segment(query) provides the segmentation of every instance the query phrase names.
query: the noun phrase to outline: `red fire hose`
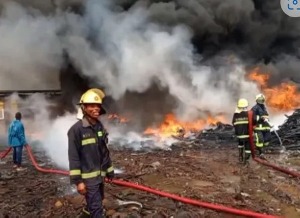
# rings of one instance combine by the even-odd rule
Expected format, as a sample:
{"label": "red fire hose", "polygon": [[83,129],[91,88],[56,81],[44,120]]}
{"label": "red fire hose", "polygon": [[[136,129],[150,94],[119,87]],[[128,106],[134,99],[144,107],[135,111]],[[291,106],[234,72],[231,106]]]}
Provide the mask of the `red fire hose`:
{"label": "red fire hose", "polygon": [[12,149],[12,147],[9,147],[5,152],[1,153],[0,154],[0,159],[2,159],[6,157],[10,152]]}
{"label": "red fire hose", "polygon": [[259,158],[255,157],[255,146],[253,136],[253,125],[252,121],[253,117],[253,112],[251,109],[248,113],[249,123],[249,133],[251,149],[251,152],[253,160],[261,164],[271,167],[276,170],[290,175],[294,177],[296,177],[300,178],[300,173],[286,169],[270,163]]}
{"label": "red fire hose", "polygon": [[[202,207],[218,211],[225,212],[232,214],[249,217],[266,218],[279,218],[276,216],[270,215],[257,213],[255,212],[243,210],[227,207],[220,205],[203,202],[188,198],[181,197],[176,195],[157,190],[152,188],[137,184],[129,182],[118,180],[113,180],[112,183],[119,185],[136,189],[158,195],[164,197],[179,201],[184,203]],[[26,146],[27,151],[30,158],[33,164],[38,171],[46,173],[60,174],[65,175],[69,175],[69,172],[67,171],[51,169],[45,169],[40,167],[37,163],[32,153],[30,146]],[[10,152],[11,148],[4,153],[5,155],[4,157]]]}

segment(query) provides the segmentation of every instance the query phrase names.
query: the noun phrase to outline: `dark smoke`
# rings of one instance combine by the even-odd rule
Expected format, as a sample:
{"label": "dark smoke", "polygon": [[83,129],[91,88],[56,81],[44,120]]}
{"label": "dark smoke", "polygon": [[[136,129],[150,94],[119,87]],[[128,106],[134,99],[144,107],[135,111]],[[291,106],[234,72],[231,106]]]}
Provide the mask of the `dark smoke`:
{"label": "dark smoke", "polygon": [[129,11],[134,8],[140,7],[147,8],[150,13],[151,20],[162,25],[171,26],[179,24],[186,24],[193,32],[193,36],[192,41],[197,52],[203,56],[203,63],[218,61],[218,57],[224,53],[228,54],[232,53],[237,54],[249,65],[249,69],[253,68],[255,64],[261,64],[265,73],[271,73],[270,85],[277,85],[283,80],[290,79],[297,82],[300,81],[299,46],[300,40],[300,18],[291,18],[284,14],[281,9],[279,1],[269,0],[180,0],[175,1],[141,0],[112,0],[115,4],[115,10],[120,10]]}
{"label": "dark smoke", "polygon": [[300,81],[299,66],[300,18],[293,18],[289,17],[282,12],[279,1],[270,0],[200,0],[154,1],[115,0],[114,2],[119,5],[125,10],[129,10],[135,7],[146,7],[150,12],[152,20],[160,24],[171,26],[178,24],[184,24],[190,27],[193,31],[193,37],[192,42],[199,53],[203,55],[204,61],[216,58],[225,51],[238,54],[247,63],[252,67],[258,63],[262,63],[270,72],[272,70],[271,85],[277,85],[284,79],[288,78],[296,81]]}
{"label": "dark smoke", "polygon": [[[271,74],[270,85],[276,85],[285,80],[300,81],[300,76],[298,72],[300,68],[299,59],[300,19],[289,17],[282,12],[279,1],[269,0],[180,0],[175,1],[141,0],[112,0],[111,9],[117,12],[130,11],[137,8],[144,8],[149,12],[151,21],[165,27],[166,31],[171,27],[182,23],[189,28],[193,34],[192,41],[196,53],[201,54],[203,64],[213,64],[214,68],[218,69],[222,67],[223,57],[233,54],[238,55],[248,66],[249,70],[259,64],[265,72]],[[115,103],[108,97],[106,103],[112,112],[127,108],[134,112],[137,107],[144,116],[154,111],[165,114],[176,106],[174,100],[158,83],[143,93],[126,92],[125,97]],[[86,78],[76,65],[73,60],[66,56],[62,56],[63,62],[60,78],[63,92],[62,100],[65,104],[65,109],[72,111],[74,102],[88,87],[92,87],[90,79]],[[15,0],[24,6],[35,8],[46,14],[54,13],[58,8],[79,14],[85,14],[84,0]],[[86,36],[94,46],[101,50],[101,47],[94,37],[95,31]],[[140,99],[149,99],[148,103],[141,103]],[[155,120],[154,116],[146,119]],[[214,76],[218,78],[223,78],[219,75]],[[2,4],[6,0],[0,0]]]}

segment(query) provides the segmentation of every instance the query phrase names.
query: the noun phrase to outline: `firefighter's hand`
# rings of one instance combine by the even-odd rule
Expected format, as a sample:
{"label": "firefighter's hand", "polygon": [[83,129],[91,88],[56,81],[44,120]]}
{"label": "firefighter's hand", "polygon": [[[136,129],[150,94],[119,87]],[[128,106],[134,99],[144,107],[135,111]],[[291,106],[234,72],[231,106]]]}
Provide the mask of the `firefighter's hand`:
{"label": "firefighter's hand", "polygon": [[108,182],[112,182],[113,178],[114,180],[115,174],[114,176],[114,171],[111,172],[106,174],[106,178],[108,179]]}
{"label": "firefighter's hand", "polygon": [[86,188],[85,184],[81,182],[81,184],[80,182],[77,186],[77,192],[82,195],[85,195],[86,193]]}

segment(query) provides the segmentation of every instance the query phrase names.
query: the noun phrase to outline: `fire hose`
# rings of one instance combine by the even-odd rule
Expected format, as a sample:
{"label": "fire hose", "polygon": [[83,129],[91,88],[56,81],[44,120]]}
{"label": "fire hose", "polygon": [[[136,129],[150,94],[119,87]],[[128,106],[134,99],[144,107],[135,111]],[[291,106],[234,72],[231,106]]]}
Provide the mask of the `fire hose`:
{"label": "fire hose", "polygon": [[[196,206],[202,207],[218,211],[243,216],[249,217],[264,218],[279,218],[276,216],[258,213],[250,211],[232,208],[221,205],[203,202],[189,198],[187,198],[161,191],[145,186],[130,182],[123,181],[114,179],[111,183],[118,185],[132,188],[150,193],[178,201]],[[31,149],[30,146],[26,146],[27,151],[32,163],[37,170],[44,173],[48,173],[65,175],[69,175],[68,171],[41,168],[37,163],[34,157]],[[1,159],[5,157],[10,152],[11,148],[9,148],[6,152],[1,155],[0,156]]]}
{"label": "fire hose", "polygon": [[9,147],[4,153],[0,153],[0,160],[4,158],[9,154],[12,149],[12,147]]}
{"label": "fire hose", "polygon": [[271,167],[276,170],[290,175],[294,177],[300,178],[300,173],[283,168],[276,165],[263,160],[256,157],[255,156],[255,147],[253,135],[253,125],[252,121],[253,117],[253,112],[251,109],[248,113],[249,125],[249,134],[251,149],[252,159],[257,162],[264,165]]}

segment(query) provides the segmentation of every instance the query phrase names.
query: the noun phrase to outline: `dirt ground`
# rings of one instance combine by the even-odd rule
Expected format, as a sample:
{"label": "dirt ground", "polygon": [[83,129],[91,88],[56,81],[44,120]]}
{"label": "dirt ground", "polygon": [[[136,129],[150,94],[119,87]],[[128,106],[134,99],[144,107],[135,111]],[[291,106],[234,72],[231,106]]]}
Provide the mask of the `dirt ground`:
{"label": "dirt ground", "polygon": [[[299,180],[251,161],[248,168],[237,163],[237,150],[233,145],[223,144],[216,145],[208,141],[199,146],[188,145],[184,143],[173,146],[171,151],[140,152],[111,150],[115,167],[124,170],[124,173],[116,175],[119,180],[131,181],[164,191],[206,202],[225,205],[230,207],[275,215],[282,215],[289,218],[300,217],[300,185]],[[12,169],[11,154],[5,158],[0,166],[2,177],[0,181],[0,217],[76,217],[81,211],[82,207],[85,203],[83,197],[78,195],[69,185],[68,177],[37,172],[29,160],[25,151],[24,154],[25,164],[28,171],[18,172]],[[211,217],[237,217],[237,216],[185,204],[144,192],[110,184],[106,184],[106,198],[104,202],[108,217]],[[292,158],[285,155],[266,155],[271,162],[276,162],[296,170],[300,170],[300,155],[294,153]],[[143,207],[141,208],[136,204],[120,205],[117,201],[135,201],[141,203]],[[34,152],[39,163],[47,161],[41,152]],[[42,163],[43,167],[51,167],[51,163]]]}

